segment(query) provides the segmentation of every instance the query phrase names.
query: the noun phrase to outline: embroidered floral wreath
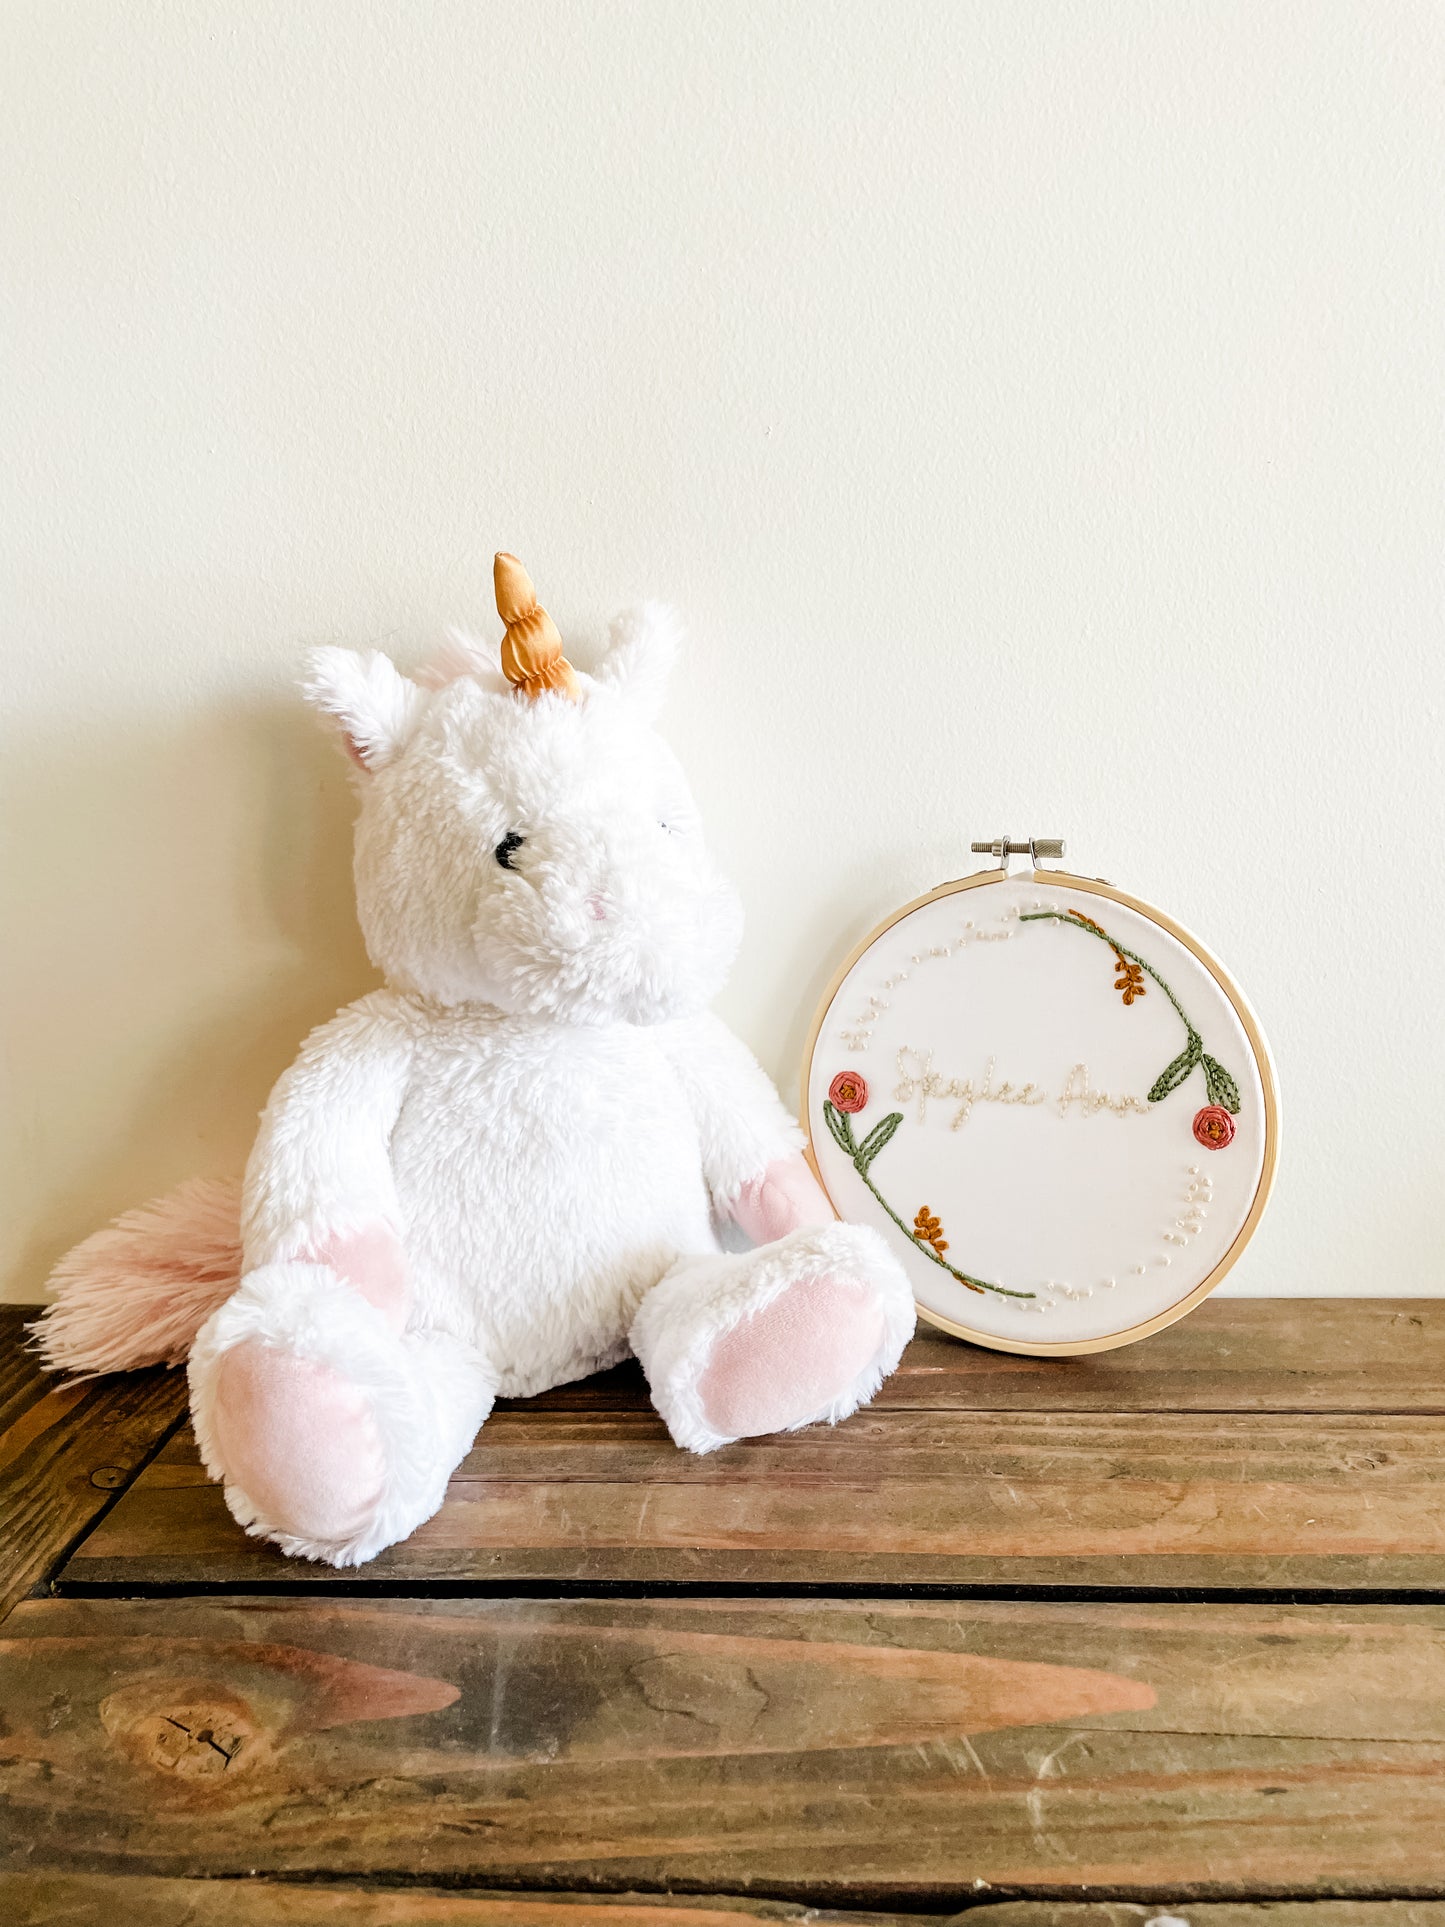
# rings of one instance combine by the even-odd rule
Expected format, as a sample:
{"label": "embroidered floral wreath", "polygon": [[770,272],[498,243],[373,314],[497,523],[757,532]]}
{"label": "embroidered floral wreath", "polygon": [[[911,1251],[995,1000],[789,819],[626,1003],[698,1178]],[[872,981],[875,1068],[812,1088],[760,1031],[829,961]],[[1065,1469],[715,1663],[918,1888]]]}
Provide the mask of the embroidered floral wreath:
{"label": "embroidered floral wreath", "polygon": [[[1179,1054],[1165,1066],[1147,1093],[1150,1104],[1158,1103],[1185,1083],[1197,1066],[1203,1073],[1209,1102],[1193,1116],[1192,1135],[1205,1149],[1218,1150],[1231,1144],[1241,1101],[1236,1081],[1218,1060],[1203,1050],[1202,1039],[1168,984],[1151,964],[1113,938],[1094,920],[1076,909],[1035,911],[1021,915],[1020,922],[1051,920],[1077,927],[1107,944],[1113,951],[1118,974],[1114,984],[1127,1008],[1147,994],[1146,975],[1158,985],[1185,1026],[1186,1042]],[[903,1122],[903,1112],[891,1112],[870,1129],[860,1143],[855,1137],[852,1119],[866,1108],[869,1096],[867,1083],[859,1073],[844,1071],[833,1077],[822,1111],[830,1132],[882,1209],[909,1241],[969,1290],[1031,1300],[1037,1294],[1012,1290],[961,1271],[943,1256],[949,1247],[939,1218],[923,1204],[909,1227],[869,1176],[870,1166]]]}

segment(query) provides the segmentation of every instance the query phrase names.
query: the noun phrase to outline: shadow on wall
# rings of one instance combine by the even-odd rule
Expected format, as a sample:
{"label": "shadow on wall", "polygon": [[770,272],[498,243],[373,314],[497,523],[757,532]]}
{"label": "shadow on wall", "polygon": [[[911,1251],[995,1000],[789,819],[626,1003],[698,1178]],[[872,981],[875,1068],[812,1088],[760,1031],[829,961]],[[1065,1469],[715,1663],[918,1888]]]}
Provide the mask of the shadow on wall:
{"label": "shadow on wall", "polygon": [[4,816],[13,844],[6,890],[12,934],[4,995],[8,1132],[3,1213],[8,1229],[0,1296],[35,1300],[56,1257],[104,1220],[194,1174],[238,1173],[250,1146],[258,1110],[308,1030],[375,983],[354,918],[350,855],[354,802],[343,759],[293,698],[259,706],[232,706],[163,731],[152,718],[29,737],[0,774]]}

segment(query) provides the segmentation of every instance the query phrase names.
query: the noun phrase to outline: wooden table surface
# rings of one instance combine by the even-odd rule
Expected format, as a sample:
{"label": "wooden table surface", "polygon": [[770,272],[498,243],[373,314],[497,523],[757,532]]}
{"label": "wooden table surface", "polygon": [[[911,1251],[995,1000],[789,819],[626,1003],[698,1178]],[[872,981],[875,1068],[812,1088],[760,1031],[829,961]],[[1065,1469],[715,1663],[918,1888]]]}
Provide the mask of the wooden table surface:
{"label": "wooden table surface", "polygon": [[1175,1916],[1201,1927],[1445,1923],[1445,1301],[1217,1301],[1138,1347],[1073,1362],[1011,1358],[924,1335],[873,1407],[841,1426],[739,1445],[699,1461],[672,1448],[632,1367],[495,1412],[428,1526],[357,1574],[290,1562],[239,1532],[199,1466],[176,1373],[52,1389],[22,1351],[17,1312],[0,1325],[0,1833],[0,1921],[22,1923],[486,1923],[486,1927],[738,1927],[737,1914],[783,1922],[940,1922],[967,1909],[979,1927],[1103,1927]]}

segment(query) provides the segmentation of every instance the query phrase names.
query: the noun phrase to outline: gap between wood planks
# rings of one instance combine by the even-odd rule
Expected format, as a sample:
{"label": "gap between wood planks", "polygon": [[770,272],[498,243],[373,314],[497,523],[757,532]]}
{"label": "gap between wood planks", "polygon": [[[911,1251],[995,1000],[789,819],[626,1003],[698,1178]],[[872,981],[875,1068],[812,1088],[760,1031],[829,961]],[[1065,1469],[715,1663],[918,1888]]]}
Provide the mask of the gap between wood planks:
{"label": "gap between wood planks", "polygon": [[675,1927],[722,1927],[724,1922],[787,1927],[941,1927],[965,1920],[969,1927],[1136,1927],[1187,1906],[1189,1927],[1445,1927],[1445,1901],[1333,1901],[1291,1896],[1272,1901],[1182,1902],[1166,1891],[1144,1902],[1000,1900],[988,1893],[952,1911],[841,1911],[736,1894],[588,1893],[531,1890],[318,1876],[172,1878],[126,1875],[0,1874],[0,1904],[16,1927],[49,1927],[59,1917],[80,1927],[124,1927],[136,1920],[153,1927],[299,1927],[333,1921],[348,1927],[402,1927],[411,1919],[442,1927],[563,1927],[569,1916],[577,1927],[642,1927],[649,1914],[660,1927],[673,1916]]}
{"label": "gap between wood planks", "polygon": [[850,1600],[967,1602],[972,1601],[1282,1605],[1433,1605],[1445,1602],[1445,1573],[1439,1588],[1185,1587],[1061,1583],[1057,1585],[842,1582],[794,1583],[642,1580],[632,1581],[583,1580],[369,1579],[363,1576],[317,1579],[302,1575],[274,1580],[87,1581],[58,1574],[40,1596],[148,1600],[203,1598],[371,1598],[405,1600],[560,1600],[739,1599],[765,1602]]}
{"label": "gap between wood planks", "polygon": [[[63,1569],[79,1546],[104,1520],[156,1458],[188,1422],[188,1413],[183,1409],[148,1449],[143,1452],[123,1482],[109,1489],[109,1496],[100,1502],[92,1515],[77,1527],[71,1538],[52,1555],[51,1577]],[[31,1589],[30,1596],[43,1596],[48,1589],[43,1579]],[[4,1618],[7,1607],[0,1603],[0,1621]]]}
{"label": "gap between wood planks", "polygon": [[[1431,1889],[1402,1884],[1325,1897],[1288,1882],[1233,1896],[1223,1886],[1202,1899],[1175,1887],[1134,1887],[1080,1897],[1078,1888],[994,1886],[980,1880],[973,1895],[942,1890],[933,1898],[910,1891],[814,1904],[761,1885],[742,1894],[683,1882],[665,1888],[508,1886],[489,1876],[483,1888],[469,1875],[390,1869],[364,1874],[317,1869],[237,1875],[154,1876],[141,1873],[0,1873],[0,1905],[27,1903],[31,1890],[48,1905],[57,1890],[75,1911],[0,1913],[8,1927],[54,1927],[61,1918],[77,1927],[127,1927],[129,1889],[145,1904],[145,1927],[158,1927],[155,1901],[173,1897],[187,1909],[173,1927],[327,1927],[409,1927],[411,1913],[369,1910],[388,1899],[454,1901],[459,1911],[417,1915],[430,1927],[531,1927],[558,1927],[556,1909],[576,1910],[577,1927],[645,1927],[641,1921],[617,1921],[620,1910],[683,1915],[674,1927],[688,1927],[688,1916],[715,1911],[761,1927],[1072,1927],[1445,1927],[1445,1902]],[[283,1901],[307,1896],[348,1901],[348,1912],[297,1913]],[[202,1902],[223,1897],[225,1907],[198,1911]],[[79,1911],[84,1900],[97,1907],[94,1914]],[[253,1913],[243,1903],[254,1898],[261,1910]]]}

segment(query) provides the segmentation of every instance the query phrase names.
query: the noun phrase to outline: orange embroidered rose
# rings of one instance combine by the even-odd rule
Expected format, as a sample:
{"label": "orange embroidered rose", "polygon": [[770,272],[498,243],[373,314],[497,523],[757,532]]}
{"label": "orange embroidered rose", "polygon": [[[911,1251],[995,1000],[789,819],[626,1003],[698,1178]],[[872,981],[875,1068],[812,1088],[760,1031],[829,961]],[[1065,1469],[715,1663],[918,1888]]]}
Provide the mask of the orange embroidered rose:
{"label": "orange embroidered rose", "polygon": [[839,1112],[850,1115],[860,1112],[868,1103],[868,1087],[862,1076],[856,1073],[843,1072],[836,1075],[830,1085],[828,1095],[830,1101]]}
{"label": "orange embroidered rose", "polygon": [[1209,1105],[1199,1110],[1193,1121],[1193,1135],[1202,1146],[1211,1149],[1224,1148],[1231,1142],[1235,1132],[1235,1125],[1230,1113],[1221,1106]]}

